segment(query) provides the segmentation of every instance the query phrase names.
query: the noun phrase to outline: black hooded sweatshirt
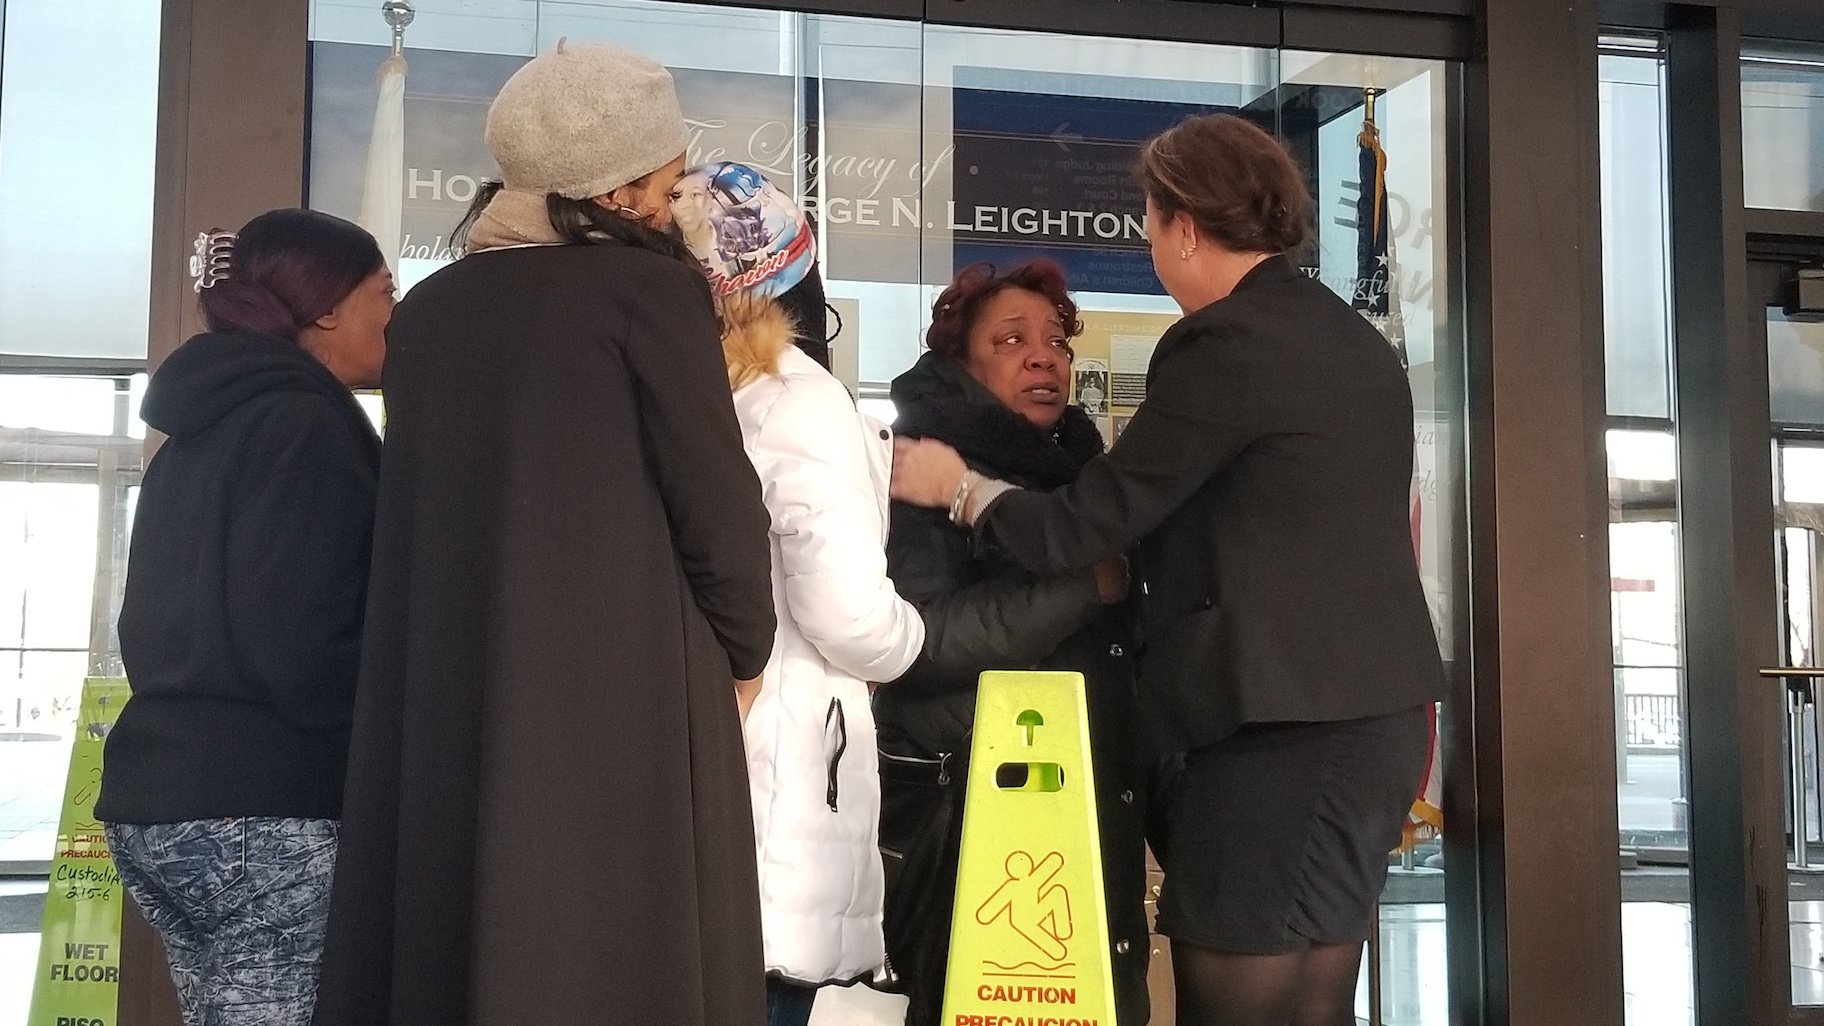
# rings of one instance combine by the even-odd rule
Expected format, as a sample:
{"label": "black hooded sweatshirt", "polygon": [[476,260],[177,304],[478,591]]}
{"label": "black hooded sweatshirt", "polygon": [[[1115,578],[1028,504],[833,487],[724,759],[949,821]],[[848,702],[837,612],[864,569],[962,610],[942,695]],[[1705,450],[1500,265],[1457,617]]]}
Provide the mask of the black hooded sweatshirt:
{"label": "black hooded sweatshirt", "polygon": [[205,334],[192,339],[167,359],[150,379],[141,415],[148,425],[170,436],[147,468],[137,506],[118,635],[132,694],[108,739],[97,816],[102,821],[145,824],[234,817],[339,818],[363,617],[380,451],[379,437],[349,391],[321,363],[290,340],[248,334]]}

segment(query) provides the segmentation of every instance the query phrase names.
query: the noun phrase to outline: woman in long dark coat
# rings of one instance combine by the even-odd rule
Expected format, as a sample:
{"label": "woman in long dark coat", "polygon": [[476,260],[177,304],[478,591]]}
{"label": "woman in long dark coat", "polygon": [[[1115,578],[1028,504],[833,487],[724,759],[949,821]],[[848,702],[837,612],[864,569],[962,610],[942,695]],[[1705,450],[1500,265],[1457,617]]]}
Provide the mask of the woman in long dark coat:
{"label": "woman in long dark coat", "polygon": [[468,233],[468,255],[417,286],[396,312],[386,375],[389,447],[381,475],[366,642],[355,717],[342,840],[317,1024],[603,1023],[758,1026],[763,1016],[763,981],[753,832],[733,679],[759,675],[774,639],[767,516],[733,411],[708,289],[693,260],[658,233],[683,162],[686,132],[664,68],[616,47],[562,45],[515,74],[491,109],[487,133],[505,181]]}

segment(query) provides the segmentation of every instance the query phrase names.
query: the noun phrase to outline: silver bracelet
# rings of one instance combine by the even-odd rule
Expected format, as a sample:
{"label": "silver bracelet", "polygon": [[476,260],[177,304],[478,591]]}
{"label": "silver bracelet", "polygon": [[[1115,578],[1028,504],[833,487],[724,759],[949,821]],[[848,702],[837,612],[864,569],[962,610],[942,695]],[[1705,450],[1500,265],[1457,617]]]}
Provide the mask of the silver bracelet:
{"label": "silver bracelet", "polygon": [[964,475],[960,478],[949,508],[949,518],[954,525],[968,526],[965,517],[969,495],[976,482],[980,480],[980,475],[971,469],[965,469]]}

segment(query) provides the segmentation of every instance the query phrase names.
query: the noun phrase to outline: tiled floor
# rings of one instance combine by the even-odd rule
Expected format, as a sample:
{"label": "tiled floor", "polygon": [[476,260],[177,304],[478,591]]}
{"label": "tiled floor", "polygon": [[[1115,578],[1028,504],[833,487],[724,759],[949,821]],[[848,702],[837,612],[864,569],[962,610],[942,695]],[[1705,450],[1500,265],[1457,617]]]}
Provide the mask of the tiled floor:
{"label": "tiled floor", "polygon": [[[1684,1026],[1692,1021],[1689,907],[1672,901],[1632,901],[1623,905],[1623,983],[1629,1026]],[[1389,905],[1383,909],[1383,1007],[1386,1026],[1443,1026],[1447,1023],[1445,922],[1441,903]],[[0,863],[44,863],[53,847],[68,755],[68,742],[0,740],[0,778],[9,784],[0,797]],[[1623,815],[1636,829],[1680,827],[1673,819],[1676,761],[1655,755],[1630,759],[1629,776],[1622,789]],[[26,1020],[39,940],[28,925],[0,916],[0,1026],[18,1026]],[[1824,1005],[1824,901],[1796,901],[1791,904],[1792,974],[1795,1001]],[[826,990],[820,997],[811,1026],[896,1026],[903,1014],[903,1000],[860,988]],[[45,889],[43,882],[0,878],[0,899]],[[1358,998],[1358,1014],[1366,1021],[1366,986]]]}
{"label": "tiled floor", "polygon": [[39,946],[37,934],[0,934],[0,1026],[24,1026],[29,1011],[31,988]]}
{"label": "tiled floor", "polygon": [[[39,944],[39,935],[35,932],[0,932],[0,1026],[23,1026],[28,1012]],[[0,900],[30,895],[42,895],[46,888],[44,880],[21,880],[0,878]],[[6,920],[15,930],[19,924],[10,916]]]}
{"label": "tiled floor", "polygon": [[[1688,908],[1665,903],[1633,903],[1623,906],[1625,1000],[1630,1026],[1679,1026],[1692,1022]],[[1384,1022],[1389,1026],[1445,1026],[1447,1020],[1444,919],[1441,905],[1409,905],[1384,909]],[[1792,905],[1795,998],[1805,1003],[1824,1001],[1824,903],[1806,902]],[[36,933],[0,933],[0,1026],[24,1024],[37,951]],[[811,1026],[896,1026],[903,1011],[903,1000],[860,988],[826,990],[820,997]],[[44,886],[17,881],[0,881],[0,895]],[[1365,988],[1357,1012],[1366,1021]]]}
{"label": "tiled floor", "polygon": [[0,780],[6,783],[0,790],[0,863],[48,863],[55,845],[55,838],[68,769],[71,742],[66,738],[61,740],[0,740]]}
{"label": "tiled floor", "polygon": [[[1680,1026],[1691,1022],[1690,921],[1688,906],[1666,903],[1640,902],[1623,905],[1624,989],[1629,1026]],[[1392,906],[1383,910],[1384,1020],[1387,1026],[1444,1026],[1447,1022],[1445,928],[1442,905]],[[1803,1004],[1824,1004],[1824,902],[1796,902],[1791,904],[1794,999]],[[0,1026],[24,1024],[37,952],[37,934],[0,932]],[[903,1012],[903,1000],[859,988],[824,991],[811,1026],[894,1026]],[[44,891],[43,881],[0,880],[0,898]],[[1358,1005],[1358,1015],[1367,1020],[1365,987]]]}
{"label": "tiled floor", "polygon": [[[1448,1016],[1445,911],[1443,904],[1384,905],[1382,909],[1382,997],[1383,1021],[1390,1026],[1445,1024]],[[1357,1016],[1365,1022],[1369,1013],[1366,980],[1358,989]]]}
{"label": "tiled floor", "polygon": [[[1639,902],[1622,906],[1625,1007],[1629,1026],[1681,1026],[1692,1022],[1689,907],[1671,903]],[[1383,1021],[1389,1026],[1443,1026],[1447,1025],[1445,924],[1442,905],[1406,905],[1383,909]],[[1792,903],[1793,975],[1795,1002],[1824,1005],[1824,902]],[[812,1026],[893,1026],[894,1000],[874,995],[831,991],[821,997]],[[1358,999],[1358,1017],[1367,1022],[1366,986]]]}
{"label": "tiled floor", "polygon": [[1794,1001],[1803,1004],[1824,1004],[1824,901],[1791,902],[1791,955]]}
{"label": "tiled floor", "polygon": [[[1629,1026],[1682,1026],[1692,1021],[1688,906],[1643,902],[1623,905],[1625,999]],[[1383,909],[1383,1021],[1389,1026],[1443,1026],[1447,1023],[1445,926],[1442,905],[1405,905]],[[1824,971],[1812,966],[1824,966],[1824,903],[1805,902],[1792,905],[1795,996],[1800,1002],[1824,1002]],[[828,992],[820,999],[813,1026],[892,1026],[896,1021],[889,999],[862,993]],[[1358,1018],[1367,1022],[1366,986],[1358,999]]]}
{"label": "tiled floor", "polygon": [[[1629,1026],[1684,1026],[1692,1021],[1689,906],[1669,901],[1634,901],[1623,905],[1623,984]],[[1383,909],[1383,1007],[1386,1026],[1443,1026],[1447,1023],[1445,922],[1441,903],[1390,905]],[[49,794],[16,791],[0,808],[0,859],[44,859],[55,827],[55,795],[61,787],[60,763],[68,756],[64,746],[0,743],[0,778],[14,781],[55,780]],[[28,924],[7,916],[0,933],[0,1026],[24,1024],[37,952],[37,936]],[[1791,902],[1792,974],[1795,1001],[1824,1005],[1824,901]],[[820,997],[812,1026],[895,1026],[903,1012],[903,1000],[859,988],[825,991]],[[0,879],[0,899],[44,890],[43,880]],[[1358,1014],[1366,1021],[1366,987],[1358,1003]]]}
{"label": "tiled floor", "polygon": [[1689,905],[1640,901],[1622,905],[1624,1001],[1628,1026],[1683,1026],[1692,1022],[1692,988]]}
{"label": "tiled floor", "polygon": [[[1681,1026],[1692,1022],[1692,988],[1689,905],[1655,902],[1633,902],[1622,905],[1624,997],[1628,1026]],[[1444,1026],[1448,1019],[1444,992],[1445,933],[1441,905],[1422,905],[1384,909],[1384,1007],[1387,1026]],[[1824,902],[1791,902],[1792,974],[1794,1003],[1824,1005]],[[1365,1018],[1365,1001],[1357,1010]]]}

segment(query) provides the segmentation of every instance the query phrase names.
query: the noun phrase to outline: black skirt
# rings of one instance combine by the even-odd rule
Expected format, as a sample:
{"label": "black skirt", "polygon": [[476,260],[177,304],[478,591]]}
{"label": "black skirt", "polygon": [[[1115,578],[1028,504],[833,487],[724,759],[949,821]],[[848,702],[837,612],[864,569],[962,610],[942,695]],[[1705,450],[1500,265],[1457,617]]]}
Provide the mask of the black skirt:
{"label": "black skirt", "polygon": [[1155,812],[1153,841],[1165,874],[1156,929],[1174,941],[1227,953],[1268,955],[1301,951],[1313,944],[1357,944],[1371,936],[1373,909],[1386,881],[1389,854],[1400,842],[1403,822],[1422,784],[1431,738],[1426,707],[1385,716],[1341,722],[1251,725],[1215,744],[1190,752]]}

